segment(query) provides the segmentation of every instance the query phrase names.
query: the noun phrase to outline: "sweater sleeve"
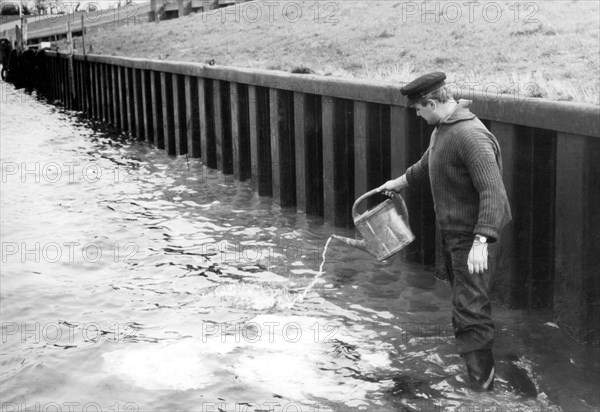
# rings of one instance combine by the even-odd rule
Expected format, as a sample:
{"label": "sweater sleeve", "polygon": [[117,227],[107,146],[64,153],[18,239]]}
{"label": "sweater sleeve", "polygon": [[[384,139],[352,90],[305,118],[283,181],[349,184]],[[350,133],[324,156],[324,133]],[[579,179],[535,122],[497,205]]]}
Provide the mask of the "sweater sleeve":
{"label": "sweater sleeve", "polygon": [[427,149],[420,160],[416,163],[407,169],[406,174],[407,181],[410,186],[418,186],[427,183],[429,178],[428,169],[429,149]]}
{"label": "sweater sleeve", "polygon": [[479,210],[477,223],[473,232],[490,238],[490,242],[495,242],[498,238],[503,223],[505,219],[506,206],[508,201],[502,178],[501,169],[497,158],[494,144],[484,132],[479,130],[471,130],[469,138],[463,141],[464,145],[462,152],[464,162],[471,177],[473,184],[479,195]]}

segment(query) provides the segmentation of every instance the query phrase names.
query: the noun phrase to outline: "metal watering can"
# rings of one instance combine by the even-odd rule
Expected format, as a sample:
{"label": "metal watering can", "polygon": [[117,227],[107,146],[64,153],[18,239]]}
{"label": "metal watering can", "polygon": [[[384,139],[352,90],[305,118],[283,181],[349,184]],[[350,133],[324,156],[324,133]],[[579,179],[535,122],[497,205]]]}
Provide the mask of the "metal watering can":
{"label": "metal watering can", "polygon": [[[355,224],[364,239],[359,240],[333,235],[332,237],[354,247],[365,250],[374,256],[380,261],[384,260],[399,251],[414,240],[414,235],[410,230],[408,218],[408,212],[403,198],[399,195],[395,195],[397,202],[393,202],[392,199],[388,199],[373,208],[366,211],[361,215],[357,212],[357,207],[362,201],[371,196],[378,193],[377,188],[364,194],[357,199],[353,205],[352,210],[352,216]],[[400,207],[400,214],[399,215],[395,203]]]}

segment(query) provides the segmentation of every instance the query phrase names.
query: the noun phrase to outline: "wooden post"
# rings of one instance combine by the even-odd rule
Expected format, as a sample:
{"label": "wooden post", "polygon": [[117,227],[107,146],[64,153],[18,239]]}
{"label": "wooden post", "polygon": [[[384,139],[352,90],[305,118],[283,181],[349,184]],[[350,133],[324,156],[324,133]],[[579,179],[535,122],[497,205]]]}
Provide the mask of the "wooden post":
{"label": "wooden post", "polygon": [[75,87],[74,73],[73,60],[73,42],[72,37],[71,24],[69,20],[67,23],[67,38],[68,68],[68,79],[70,95],[68,101],[69,99],[69,107],[72,108],[74,107],[74,101],[76,100]]}
{"label": "wooden post", "polygon": [[[354,104],[354,164],[355,168],[354,185],[354,190],[358,197],[367,192],[369,187],[368,183],[369,161],[369,155],[368,140],[374,138],[374,136],[367,136],[367,129],[368,120],[367,111],[367,102],[355,101]],[[381,162],[383,159],[379,159]]]}
{"label": "wooden post", "polygon": [[215,141],[217,164],[217,168],[225,174],[233,174],[231,126],[231,114],[229,106],[230,91],[227,83],[217,80],[213,80],[213,107],[214,119]]}
{"label": "wooden post", "polygon": [[321,127],[320,96],[307,94],[299,92],[294,92],[294,127],[296,186],[296,201],[297,209],[313,215],[323,215],[323,171]]}
{"label": "wooden post", "polygon": [[143,125],[143,133],[144,139],[148,142],[152,143],[154,141],[153,122],[152,102],[151,89],[151,80],[150,71],[146,70],[141,70],[142,95]]}
{"label": "wooden post", "polygon": [[272,192],[271,179],[272,172],[270,158],[271,151],[270,146],[270,131],[268,95],[266,89],[256,86],[249,86],[249,120],[252,173],[252,177],[254,184],[260,196],[271,196]]}
{"label": "wooden post", "polygon": [[132,68],[127,67],[123,67],[124,78],[125,86],[125,112],[126,116],[125,118],[126,130],[130,136],[134,136],[133,111],[133,96],[132,73]]}
{"label": "wooden post", "polygon": [[197,78],[190,76],[185,76],[185,101],[186,111],[187,141],[187,152],[190,157],[197,158],[201,156],[200,137],[198,95]]}
{"label": "wooden post", "polygon": [[251,177],[250,142],[249,133],[248,98],[248,86],[237,83],[230,83],[231,128],[233,173],[235,178],[241,181],[243,181]]}
{"label": "wooden post", "polygon": [[184,16],[185,15],[185,11],[184,0],[177,0],[178,8],[178,17],[180,18]]}
{"label": "wooden post", "polygon": [[133,130],[135,137],[141,140],[143,138],[141,132],[142,134],[141,117],[142,117],[140,113],[141,109],[141,93],[142,93],[140,81],[140,70],[132,67],[133,87],[133,111],[134,119],[133,119],[135,126]]}
{"label": "wooden post", "polygon": [[272,188],[274,201],[282,207],[294,207],[296,204],[296,191],[294,125],[293,93],[289,91],[284,91],[271,88],[269,92],[270,125],[272,180]]}
{"label": "wooden post", "polygon": [[351,102],[330,97],[323,97],[322,104],[323,151],[324,211],[325,221],[340,226],[348,226],[352,225],[351,210],[354,199],[354,186],[353,182],[354,170],[354,160],[350,148],[352,147],[353,133],[353,109],[349,107]]}
{"label": "wooden post", "polygon": [[199,118],[201,141],[201,152],[203,164],[208,167],[212,168],[216,168],[216,155],[214,129],[213,109],[212,82],[203,78],[198,78],[198,92]]}
{"label": "wooden post", "polygon": [[187,118],[186,114],[185,93],[183,82],[180,75],[175,73],[172,76],[172,88],[173,98],[172,102],[173,106],[173,122],[175,146],[175,153],[178,155],[182,155],[187,153],[187,131],[186,122]]}
{"label": "wooden post", "polygon": [[164,134],[162,112],[162,104],[161,85],[160,74],[153,70],[150,71],[151,93],[151,100],[152,120],[153,124],[152,126],[154,134],[154,146],[160,149],[164,149]]}
{"label": "wooden post", "polygon": [[118,84],[118,66],[113,64],[109,67],[111,68],[112,86],[112,103],[113,123],[114,127],[118,129],[120,126],[120,119],[121,115],[120,114],[119,93]]}
{"label": "wooden post", "polygon": [[174,123],[173,114],[173,91],[171,75],[170,73],[161,72],[160,76],[162,103],[163,132],[165,149],[169,155],[177,155],[173,124]]}
{"label": "wooden post", "polygon": [[556,227],[555,262],[556,272],[554,284],[554,316],[558,325],[577,341],[596,345],[600,344],[600,283],[598,276],[600,272],[600,254],[597,249],[600,242],[600,214],[597,209],[600,202],[600,167],[598,161],[600,157],[600,143],[597,136],[581,136],[562,133],[558,133],[557,139],[556,190]]}

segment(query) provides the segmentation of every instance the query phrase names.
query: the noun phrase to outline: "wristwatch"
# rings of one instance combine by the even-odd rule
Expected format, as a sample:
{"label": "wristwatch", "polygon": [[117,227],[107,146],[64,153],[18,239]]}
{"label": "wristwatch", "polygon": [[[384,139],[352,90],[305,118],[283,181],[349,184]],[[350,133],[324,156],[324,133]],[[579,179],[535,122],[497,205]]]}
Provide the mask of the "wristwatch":
{"label": "wristwatch", "polygon": [[485,236],[479,235],[475,235],[476,240],[481,243],[484,244],[487,242],[487,238]]}

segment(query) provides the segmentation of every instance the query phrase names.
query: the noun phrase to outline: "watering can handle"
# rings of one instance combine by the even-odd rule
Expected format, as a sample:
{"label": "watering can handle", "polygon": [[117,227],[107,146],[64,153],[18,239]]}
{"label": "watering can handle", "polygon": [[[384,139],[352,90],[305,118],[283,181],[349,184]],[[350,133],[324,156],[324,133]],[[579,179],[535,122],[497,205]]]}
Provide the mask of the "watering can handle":
{"label": "watering can handle", "polygon": [[[352,217],[355,222],[360,215],[357,211],[358,205],[367,198],[373,195],[380,193],[377,189],[373,189],[359,197],[354,203],[352,209]],[[398,194],[394,193],[394,197],[400,201],[396,204],[399,204],[401,210],[400,211],[401,216],[405,218],[408,224],[408,211],[405,203],[402,197]]]}

